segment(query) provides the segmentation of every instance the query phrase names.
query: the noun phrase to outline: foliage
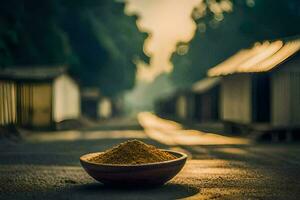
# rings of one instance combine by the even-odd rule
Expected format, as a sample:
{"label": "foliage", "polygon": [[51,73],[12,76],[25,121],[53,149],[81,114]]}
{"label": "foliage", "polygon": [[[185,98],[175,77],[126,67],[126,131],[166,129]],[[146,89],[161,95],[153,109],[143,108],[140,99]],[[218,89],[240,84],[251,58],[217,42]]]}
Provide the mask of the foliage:
{"label": "foliage", "polygon": [[192,41],[188,44],[189,50],[185,55],[174,54],[172,58],[174,69],[171,78],[178,88],[186,88],[196,81],[206,76],[206,71],[211,67],[217,64],[240,49],[247,47],[256,41],[286,37],[296,35],[300,33],[300,28],[298,24],[300,24],[300,4],[298,0],[280,0],[276,1],[268,0],[237,0],[232,1],[233,7],[233,11],[222,14],[221,18],[216,17],[215,13],[207,11],[205,16],[193,17],[198,28]]}
{"label": "foliage", "polygon": [[6,0],[0,2],[0,66],[7,66],[20,65],[24,66],[37,65],[49,65],[68,64],[73,74],[78,77],[83,86],[98,86],[105,95],[113,95],[123,90],[131,88],[134,84],[136,67],[134,63],[134,59],[147,59],[142,50],[143,42],[146,36],[144,33],[140,33],[135,24],[136,18],[124,15],[124,3],[120,3],[109,0],[84,0],[86,1],[76,0]]}

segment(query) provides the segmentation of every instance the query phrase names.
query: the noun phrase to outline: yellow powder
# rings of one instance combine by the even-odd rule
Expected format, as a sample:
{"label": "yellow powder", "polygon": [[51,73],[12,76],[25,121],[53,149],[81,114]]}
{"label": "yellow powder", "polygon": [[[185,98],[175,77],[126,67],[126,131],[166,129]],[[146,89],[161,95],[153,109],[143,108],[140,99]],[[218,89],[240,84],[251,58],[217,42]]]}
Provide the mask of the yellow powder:
{"label": "yellow powder", "polygon": [[151,145],[148,145],[140,141],[136,140],[129,140],[129,141],[122,143],[117,146],[102,153],[96,156],[91,158],[89,161],[97,163],[108,164],[133,164],[131,165],[139,164],[152,163],[165,161],[175,159],[177,158],[173,155],[167,152],[165,152]]}

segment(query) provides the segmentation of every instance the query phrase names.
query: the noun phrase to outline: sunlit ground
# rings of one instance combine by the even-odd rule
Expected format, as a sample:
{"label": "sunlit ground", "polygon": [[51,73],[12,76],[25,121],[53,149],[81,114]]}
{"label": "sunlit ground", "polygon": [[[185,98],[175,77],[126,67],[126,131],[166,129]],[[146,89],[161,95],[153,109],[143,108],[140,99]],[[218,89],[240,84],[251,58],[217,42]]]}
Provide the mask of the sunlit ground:
{"label": "sunlit ground", "polygon": [[249,140],[244,138],[230,137],[220,135],[211,133],[207,133],[196,130],[184,130],[181,125],[173,121],[167,120],[160,118],[149,112],[144,112],[138,114],[138,120],[144,129],[146,134],[151,138],[160,142],[167,145],[215,145],[234,144],[238,144],[243,145],[251,143]]}

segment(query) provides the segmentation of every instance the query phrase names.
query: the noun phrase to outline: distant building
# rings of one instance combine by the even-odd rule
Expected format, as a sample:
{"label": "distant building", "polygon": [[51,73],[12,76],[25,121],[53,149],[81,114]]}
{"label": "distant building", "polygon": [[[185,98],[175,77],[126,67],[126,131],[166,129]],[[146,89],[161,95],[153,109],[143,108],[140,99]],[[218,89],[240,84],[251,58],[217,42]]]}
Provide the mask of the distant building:
{"label": "distant building", "polygon": [[112,103],[110,99],[110,98],[102,96],[99,89],[95,87],[87,87],[82,89],[81,98],[81,107],[83,115],[88,118],[93,119],[106,119],[111,117],[113,112]]}
{"label": "distant building", "polygon": [[154,109],[155,109],[155,113],[161,116],[166,117],[175,116],[176,108],[176,96],[172,95],[173,96],[166,97],[159,99],[155,102]]}
{"label": "distant building", "polygon": [[81,105],[82,115],[88,118],[95,119],[99,118],[98,117],[98,106],[100,98],[100,92],[98,88],[92,87],[85,87],[87,88],[82,88],[81,95]]}
{"label": "distant building", "polygon": [[[15,94],[15,100],[11,100],[11,105],[15,105],[16,113],[16,120],[19,125],[25,127],[49,127],[58,122],[71,119],[77,119],[80,115],[80,92],[78,84],[69,76],[65,67],[47,67],[41,66],[39,67],[12,67],[1,69],[0,73],[1,80],[8,80],[14,83],[16,89]],[[7,98],[8,95],[3,95]]]}
{"label": "distant building", "polygon": [[270,124],[273,127],[300,127],[300,38],[288,40],[279,40],[271,42],[267,41],[260,43],[255,43],[252,48],[241,50],[231,57],[208,71],[208,77],[222,77],[221,82],[221,117],[224,121],[247,125],[251,124],[264,123]]}
{"label": "distant building", "polygon": [[168,117],[172,117],[183,120],[190,120],[200,122],[215,122],[219,120],[219,109],[220,77],[215,77],[213,78],[206,78],[199,81],[193,84],[191,88],[179,90],[172,95],[158,100],[155,104],[155,110],[157,114]]}
{"label": "distant building", "polygon": [[219,117],[219,97],[220,89],[219,91],[220,78],[216,77],[217,78],[206,78],[199,81],[193,84],[191,88],[179,91],[175,94],[176,98],[175,113],[178,118],[200,122],[211,122],[218,121]]}
{"label": "distant building", "polygon": [[219,121],[219,115],[220,107],[219,109],[220,101],[220,80],[222,80],[218,77],[214,77],[212,78],[206,78],[199,81],[195,83],[192,87],[192,92],[194,100],[193,107],[194,107],[193,112],[193,118],[198,122],[214,122]]}

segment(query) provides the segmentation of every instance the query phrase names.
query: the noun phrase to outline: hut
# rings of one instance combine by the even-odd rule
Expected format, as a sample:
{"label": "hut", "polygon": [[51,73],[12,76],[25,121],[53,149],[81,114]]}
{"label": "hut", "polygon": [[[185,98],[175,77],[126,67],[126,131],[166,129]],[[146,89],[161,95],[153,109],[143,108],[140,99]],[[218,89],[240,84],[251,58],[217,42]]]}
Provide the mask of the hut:
{"label": "hut", "polygon": [[219,119],[219,92],[220,77],[214,77],[212,78],[205,78],[193,84],[191,88],[186,89],[178,91],[175,95],[176,99],[175,112],[177,117],[181,119],[190,120],[201,123],[204,122],[213,122]]}
{"label": "hut", "polygon": [[300,39],[297,38],[283,40],[267,41],[260,43],[255,43],[251,48],[241,50],[231,57],[208,71],[208,77],[222,77],[221,82],[221,118],[230,124],[249,125],[253,127],[258,124],[267,124],[272,127],[290,128],[300,127],[300,57],[299,53],[300,47]]}
{"label": "hut", "polygon": [[103,96],[100,91],[97,87],[87,87],[82,89],[81,98],[81,107],[83,115],[84,116],[91,119],[106,119],[111,117],[113,108],[112,107],[112,103],[110,99],[110,98]]}
{"label": "hut", "polygon": [[98,106],[100,98],[100,92],[98,88],[94,87],[86,87],[82,89],[81,96],[81,105],[82,115],[88,118],[93,119],[98,119]]}
{"label": "hut", "polygon": [[48,66],[38,66],[34,67],[11,67],[1,70],[2,77],[14,82],[15,86],[15,98],[12,104],[16,106],[16,120],[18,124],[23,127],[30,127],[34,128],[51,127],[56,123],[71,119],[77,119],[80,115],[80,93],[78,84],[74,80],[67,72],[67,68],[63,66],[56,66],[52,67]]}
{"label": "hut", "polygon": [[201,123],[206,122],[215,122],[219,120],[219,106],[220,84],[220,80],[222,80],[218,77],[215,77],[211,78],[205,78],[193,84],[191,91],[193,95],[194,100],[193,107],[194,105],[193,113],[193,117],[196,121]]}

